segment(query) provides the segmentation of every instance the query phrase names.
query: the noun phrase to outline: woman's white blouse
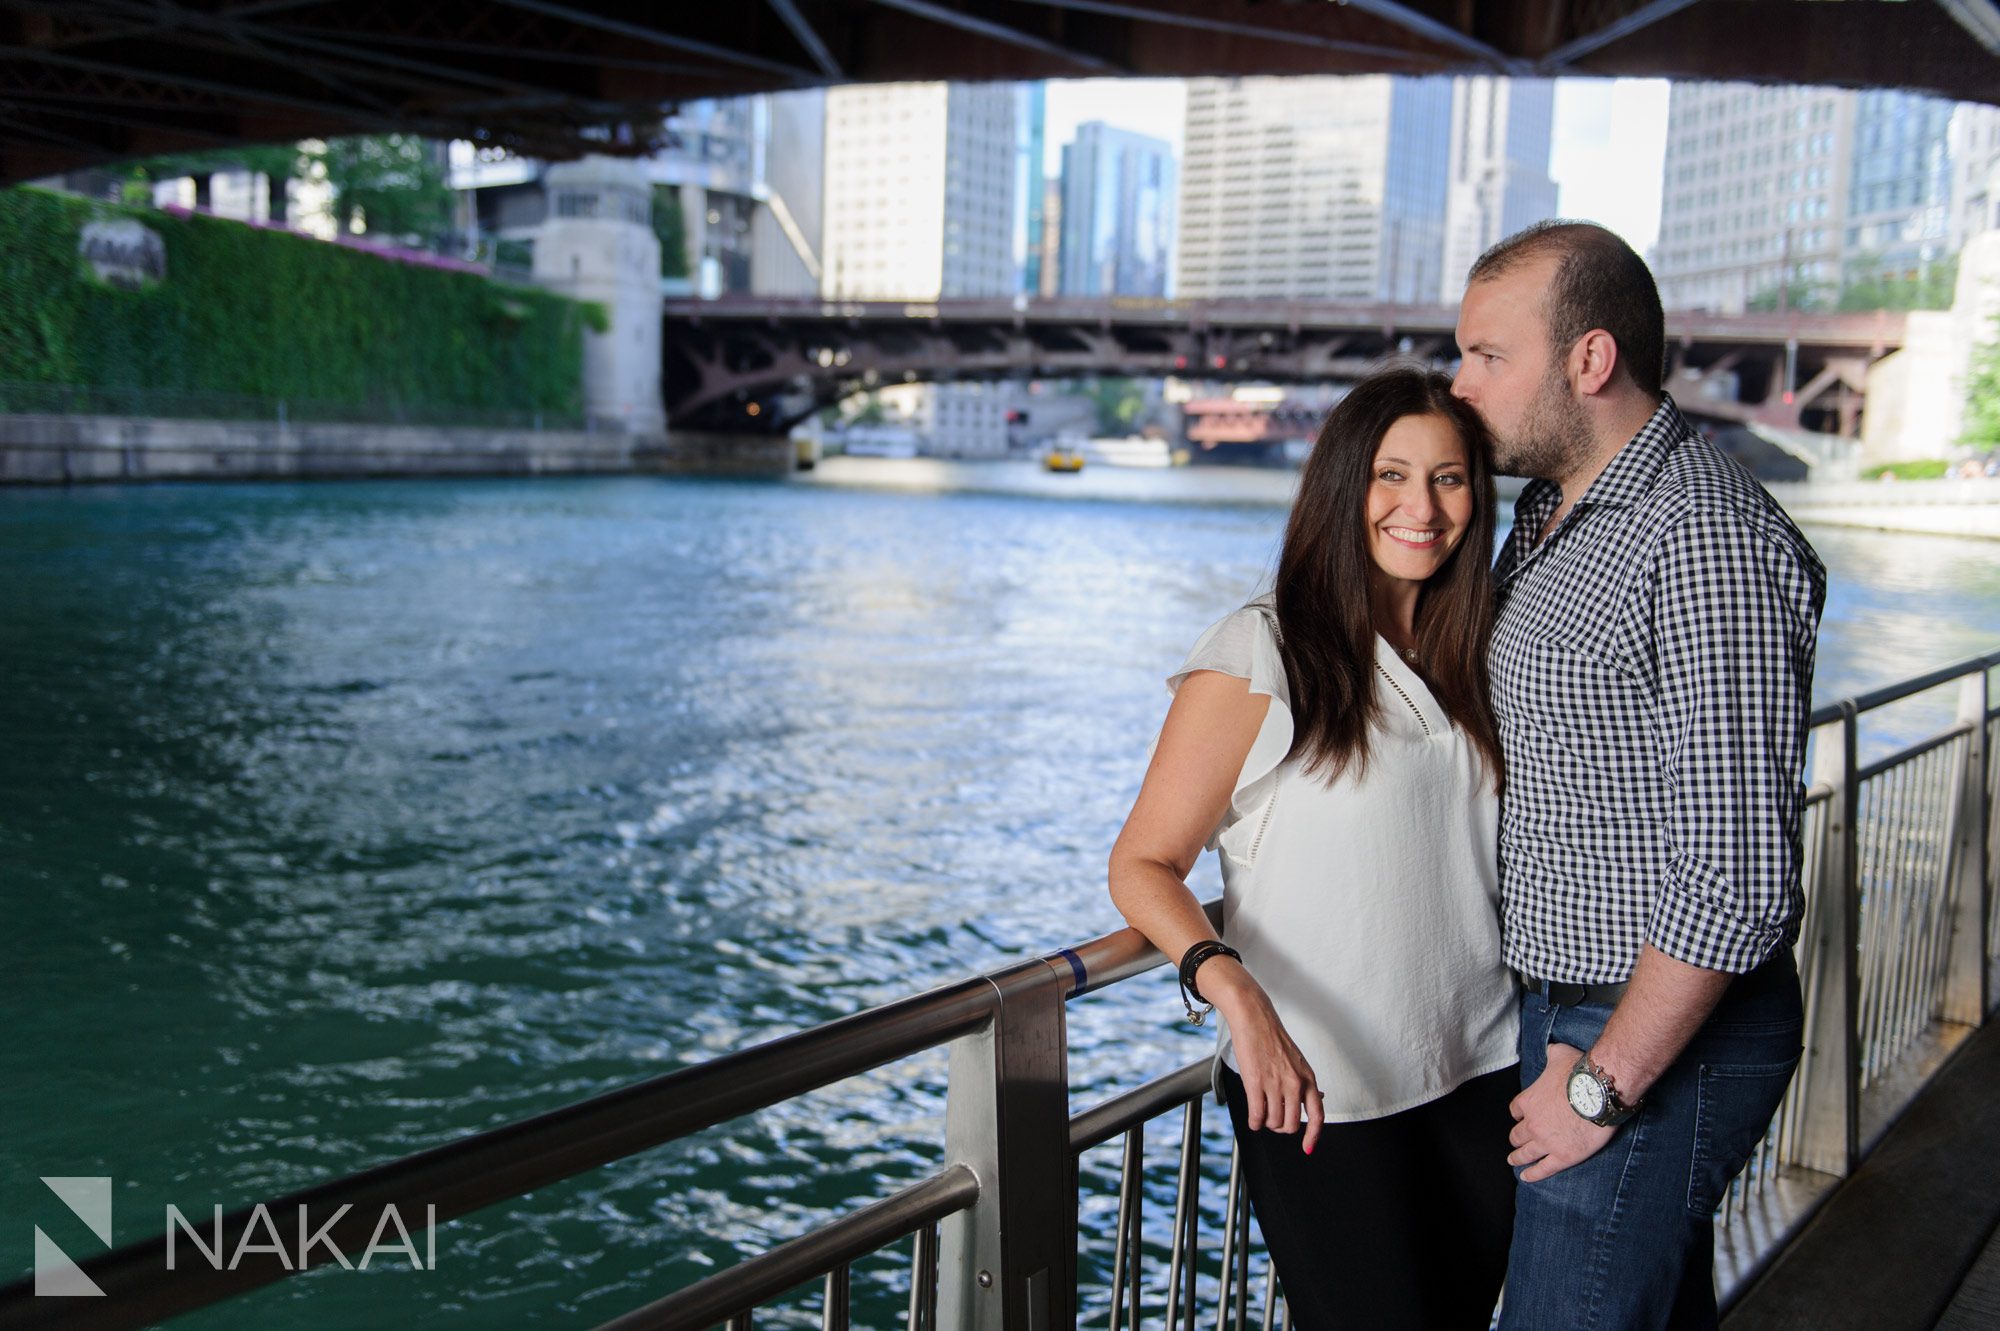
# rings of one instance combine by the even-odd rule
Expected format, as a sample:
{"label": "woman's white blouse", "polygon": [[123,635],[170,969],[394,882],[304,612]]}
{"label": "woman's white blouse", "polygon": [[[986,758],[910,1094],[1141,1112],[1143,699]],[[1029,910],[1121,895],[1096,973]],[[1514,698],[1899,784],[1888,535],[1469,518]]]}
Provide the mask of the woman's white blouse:
{"label": "woman's white blouse", "polygon": [[[1223,936],[1266,992],[1319,1082],[1328,1122],[1381,1117],[1438,1098],[1468,1080],[1516,1062],[1517,988],[1501,957],[1496,857],[1498,801],[1476,747],[1448,719],[1417,673],[1382,639],[1376,638],[1376,696],[1380,714],[1363,775],[1348,771],[1330,785],[1286,757],[1294,736],[1289,691],[1267,598],[1208,628],[1168,684],[1172,690],[1192,671],[1211,670],[1242,678],[1271,701],[1222,821],[1207,844],[1220,855],[1225,885]],[[1237,1068],[1225,1022],[1217,1051],[1221,1060]]]}

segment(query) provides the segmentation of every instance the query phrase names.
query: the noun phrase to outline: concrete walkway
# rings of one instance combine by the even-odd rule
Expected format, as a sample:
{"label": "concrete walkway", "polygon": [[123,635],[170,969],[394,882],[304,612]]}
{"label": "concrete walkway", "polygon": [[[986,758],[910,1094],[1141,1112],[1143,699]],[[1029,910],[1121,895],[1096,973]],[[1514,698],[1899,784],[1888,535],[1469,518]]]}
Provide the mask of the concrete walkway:
{"label": "concrete walkway", "polygon": [[1854,1174],[1723,1320],[1724,1331],[1842,1331],[1923,1331],[2000,1326],[2000,1020],[1990,1020],[1968,1039]]}

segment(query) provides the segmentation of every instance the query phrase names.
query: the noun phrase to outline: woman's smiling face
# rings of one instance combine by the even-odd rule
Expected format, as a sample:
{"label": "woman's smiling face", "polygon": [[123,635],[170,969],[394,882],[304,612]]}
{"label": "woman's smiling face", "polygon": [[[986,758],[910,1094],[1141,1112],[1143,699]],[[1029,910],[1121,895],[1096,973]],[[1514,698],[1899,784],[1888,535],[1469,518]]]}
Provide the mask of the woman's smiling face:
{"label": "woman's smiling face", "polygon": [[1366,503],[1368,551],[1378,570],[1391,579],[1420,583],[1434,575],[1449,559],[1474,516],[1465,446],[1453,424],[1443,416],[1427,414],[1401,417],[1385,433],[1374,457]]}

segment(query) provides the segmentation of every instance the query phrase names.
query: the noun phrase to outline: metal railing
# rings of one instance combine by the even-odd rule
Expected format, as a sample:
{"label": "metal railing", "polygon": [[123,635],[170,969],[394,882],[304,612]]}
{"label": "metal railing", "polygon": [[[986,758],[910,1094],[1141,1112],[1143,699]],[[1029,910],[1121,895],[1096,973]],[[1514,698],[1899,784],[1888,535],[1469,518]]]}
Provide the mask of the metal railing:
{"label": "metal railing", "polygon": [[[2000,793],[2000,713],[1993,705],[1990,673],[2000,662],[1995,652],[1820,709],[1813,714],[1811,779],[1800,841],[1806,913],[1796,951],[1806,1004],[1805,1048],[1799,1070],[1766,1138],[1724,1200],[1718,1233],[1718,1273],[1737,1288],[1767,1263],[1885,1132],[1954,1048],[1993,1012],[2000,950],[2000,922],[1994,910],[2000,829],[1993,802]],[[1864,764],[1858,758],[1861,721],[1923,692],[1956,686],[1956,720],[1930,738]]]}
{"label": "metal railing", "polygon": [[[1071,1116],[1066,1004],[1160,965],[1166,960],[1129,928],[223,1217],[220,1241],[241,1258],[222,1270],[196,1263],[166,1268],[166,1235],[80,1263],[105,1300],[34,1299],[30,1280],[0,1289],[0,1323],[25,1327],[137,1327],[267,1285],[305,1267],[271,1245],[239,1246],[259,1210],[298,1214],[341,1247],[362,1247],[371,1219],[386,1206],[430,1207],[434,1225],[799,1096],[930,1048],[950,1048],[944,1161],[937,1173],[604,1324],[604,1331],[750,1326],[759,1307],[819,1281],[819,1324],[828,1331],[849,1325],[853,1263],[910,1238],[909,1331],[1102,1325],[1116,1331],[1159,1315],[1167,1328],[1289,1326],[1278,1284],[1253,1243],[1251,1218],[1233,1151],[1225,1180],[1202,1142],[1210,1063],[1203,1059]],[[1993,914],[1999,723],[1988,685],[1998,652],[1814,712],[1812,769],[1800,840],[1807,910],[1797,949],[1806,1002],[1806,1055],[1770,1133],[1721,1206],[1717,1266],[1726,1297],[1770,1258],[1858,1161],[1956,1044],[1991,1012],[2000,927]],[[1958,720],[1938,736],[1866,765],[1856,758],[1860,718],[1923,691],[1957,685]],[[1087,1153],[1119,1143],[1108,1289],[1079,1288],[1079,1214]],[[1146,1231],[1147,1127],[1179,1111],[1171,1229]],[[1221,1215],[1217,1244],[1203,1244],[1203,1214]]]}

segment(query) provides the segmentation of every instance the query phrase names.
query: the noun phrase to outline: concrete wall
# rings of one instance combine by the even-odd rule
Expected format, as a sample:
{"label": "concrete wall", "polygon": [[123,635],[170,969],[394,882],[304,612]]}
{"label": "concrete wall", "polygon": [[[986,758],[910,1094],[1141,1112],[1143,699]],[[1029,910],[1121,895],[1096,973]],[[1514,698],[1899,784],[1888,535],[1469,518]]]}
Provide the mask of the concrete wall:
{"label": "concrete wall", "polygon": [[1979,478],[1926,481],[1771,484],[1766,487],[1795,521],[1803,525],[1831,525],[1891,531],[2000,539],[2000,479]]}
{"label": "concrete wall", "polygon": [[618,474],[783,476],[796,466],[797,446],[789,437],[734,435],[689,431],[647,436],[614,431],[587,432],[175,420],[100,416],[0,415],[0,485],[183,480],[303,479],[381,477]]}
{"label": "concrete wall", "polygon": [[795,470],[799,447],[789,436],[747,435],[676,429],[664,437],[643,441],[635,450],[634,462],[638,471],[662,474],[734,476],[783,476]]}
{"label": "concrete wall", "polygon": [[47,484],[184,479],[288,479],[384,476],[588,474],[633,471],[635,449],[656,441],[618,433],[465,429],[397,426],[165,420],[139,417],[0,415],[0,484]]}
{"label": "concrete wall", "polygon": [[1868,371],[1866,406],[1863,419],[1863,465],[1954,456],[1962,430],[1967,376],[1974,347],[1994,337],[1994,317],[2000,313],[2000,230],[1974,237],[1962,251],[1954,304],[1948,311],[1913,311],[1908,317],[1904,347],[1874,363]]}

